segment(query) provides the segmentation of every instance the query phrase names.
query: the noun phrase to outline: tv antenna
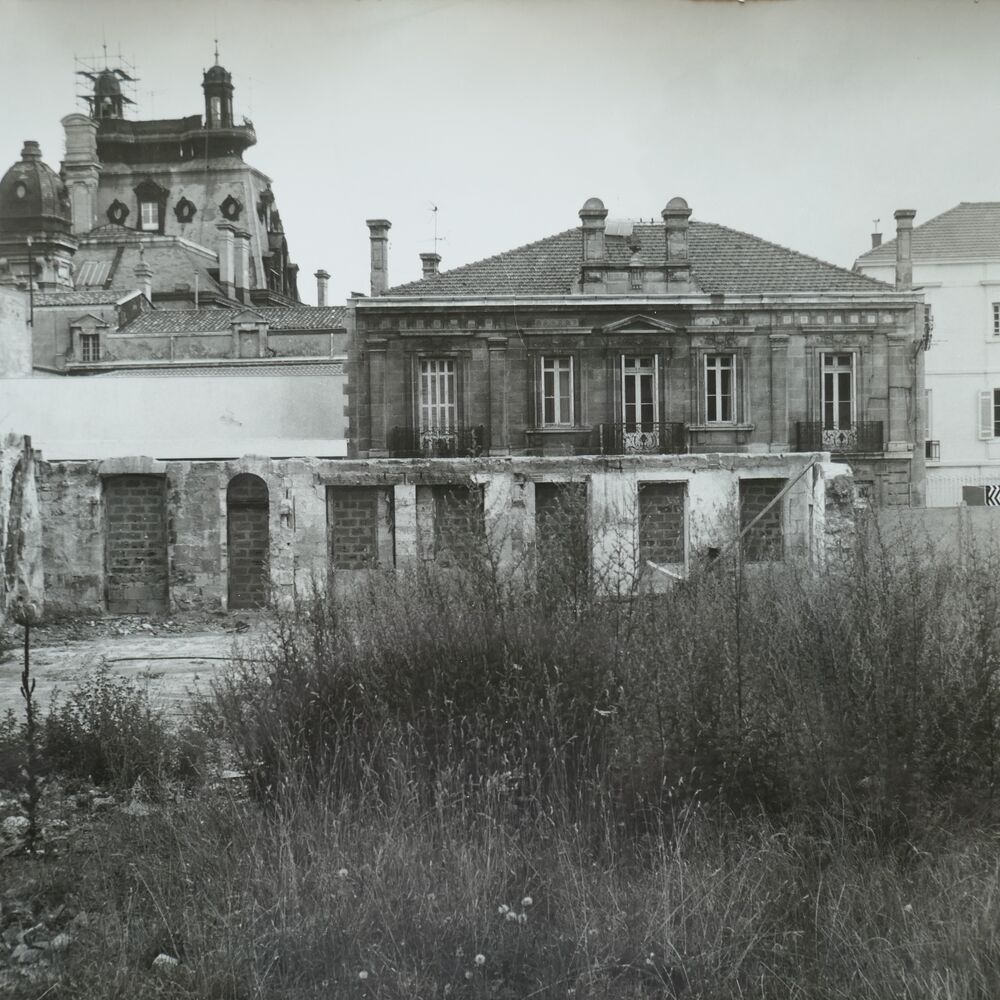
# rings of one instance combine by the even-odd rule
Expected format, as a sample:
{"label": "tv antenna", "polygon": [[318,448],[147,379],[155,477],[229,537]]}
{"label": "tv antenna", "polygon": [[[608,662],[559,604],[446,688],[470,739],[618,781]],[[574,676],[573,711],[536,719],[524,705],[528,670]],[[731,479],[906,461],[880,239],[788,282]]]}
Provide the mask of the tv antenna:
{"label": "tv antenna", "polygon": [[446,237],[438,235],[438,217],[439,207],[432,202],[429,202],[429,209],[432,214],[433,220],[433,248],[435,253],[437,253],[438,247],[438,243],[446,240]]}

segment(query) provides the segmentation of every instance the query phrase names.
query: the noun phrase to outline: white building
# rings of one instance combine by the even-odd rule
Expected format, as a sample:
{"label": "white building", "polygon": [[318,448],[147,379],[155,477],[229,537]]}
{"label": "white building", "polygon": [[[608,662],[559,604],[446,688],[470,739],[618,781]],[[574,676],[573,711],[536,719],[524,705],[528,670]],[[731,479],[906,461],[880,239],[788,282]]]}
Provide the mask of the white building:
{"label": "white building", "polygon": [[[926,498],[927,506],[994,503],[1000,505],[1000,202],[964,202],[912,230],[913,288],[923,291],[933,319],[932,346],[926,354],[927,451]],[[896,264],[897,239],[881,243],[875,235],[873,248],[859,257],[854,268],[867,276],[891,282]]]}

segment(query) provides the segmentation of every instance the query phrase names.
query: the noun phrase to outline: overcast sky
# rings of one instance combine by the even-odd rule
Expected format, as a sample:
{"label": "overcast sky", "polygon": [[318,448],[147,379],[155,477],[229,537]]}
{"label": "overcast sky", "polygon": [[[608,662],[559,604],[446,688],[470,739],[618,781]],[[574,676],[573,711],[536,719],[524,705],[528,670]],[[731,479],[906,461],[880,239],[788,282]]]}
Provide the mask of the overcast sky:
{"label": "overcast sky", "polygon": [[235,112],[253,118],[259,141],[245,157],[271,177],[305,301],[315,301],[314,270],[329,270],[333,302],[368,288],[367,217],[391,220],[390,283],[419,278],[419,252],[433,250],[433,205],[437,205],[442,268],[453,267],[575,226],[585,198],[597,195],[615,218],[654,218],[673,195],[686,197],[696,218],[732,226],[848,267],[869,245],[873,218],[891,234],[894,208],[913,207],[922,222],[962,200],[1000,200],[1000,0],[548,0],[0,0],[0,171],[18,158],[23,139],[38,139],[46,161],[57,170],[64,150],[59,118],[77,108],[74,56],[121,51],[139,70],[137,118],[170,117],[202,112],[201,71],[213,62],[213,37],[219,36],[220,60],[233,74]]}

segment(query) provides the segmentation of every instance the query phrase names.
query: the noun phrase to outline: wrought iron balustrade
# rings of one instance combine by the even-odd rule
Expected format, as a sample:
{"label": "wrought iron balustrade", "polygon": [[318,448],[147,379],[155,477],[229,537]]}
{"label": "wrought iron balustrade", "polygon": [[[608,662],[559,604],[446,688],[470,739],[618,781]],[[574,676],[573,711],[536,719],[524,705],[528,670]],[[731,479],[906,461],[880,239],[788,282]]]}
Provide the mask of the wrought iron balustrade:
{"label": "wrought iron balustrade", "polygon": [[648,423],[608,423],[598,425],[598,448],[600,454],[622,455],[633,454],[681,454],[687,451],[687,438],[685,425],[681,422],[652,422]]}
{"label": "wrought iron balustrade", "polygon": [[387,443],[390,456],[400,458],[436,458],[475,457],[489,453],[488,431],[485,425],[465,427],[421,429],[409,427],[393,427],[389,433]]}
{"label": "wrought iron balustrade", "polygon": [[821,421],[796,422],[796,450],[800,452],[823,451],[838,453],[868,453],[884,451],[883,421],[856,421],[850,428],[824,428]]}

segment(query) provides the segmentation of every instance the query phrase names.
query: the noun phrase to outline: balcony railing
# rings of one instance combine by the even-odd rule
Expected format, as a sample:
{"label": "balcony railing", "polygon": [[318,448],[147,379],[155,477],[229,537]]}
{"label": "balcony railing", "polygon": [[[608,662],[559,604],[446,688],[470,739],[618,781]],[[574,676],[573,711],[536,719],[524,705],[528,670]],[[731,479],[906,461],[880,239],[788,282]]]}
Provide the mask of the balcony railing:
{"label": "balcony railing", "polygon": [[882,452],[884,448],[883,423],[879,421],[857,421],[851,428],[825,429],[821,421],[796,422],[796,450],[800,452],[823,451],[838,453],[867,453]]}
{"label": "balcony railing", "polygon": [[597,441],[599,453],[609,455],[648,454],[683,454],[687,449],[687,438],[685,426],[682,422],[657,422],[659,423],[613,424],[600,424],[597,429],[599,437]]}
{"label": "balcony railing", "polygon": [[390,456],[398,458],[438,458],[475,457],[489,453],[488,430],[484,424],[468,427],[425,429],[406,427],[393,427],[389,433],[387,443]]}

